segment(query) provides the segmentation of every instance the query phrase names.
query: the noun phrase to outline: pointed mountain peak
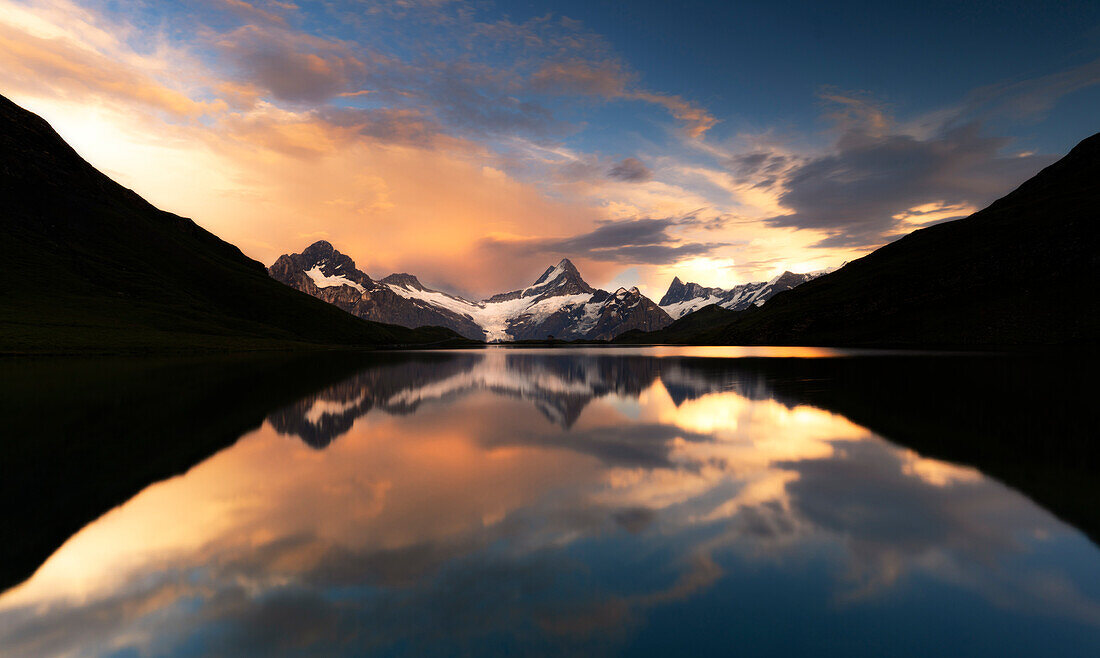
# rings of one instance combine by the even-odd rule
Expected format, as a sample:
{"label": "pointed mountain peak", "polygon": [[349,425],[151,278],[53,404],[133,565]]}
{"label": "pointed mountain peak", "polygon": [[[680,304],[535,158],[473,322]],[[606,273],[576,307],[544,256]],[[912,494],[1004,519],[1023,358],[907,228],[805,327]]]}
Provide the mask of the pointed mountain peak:
{"label": "pointed mountain peak", "polygon": [[583,282],[581,275],[577,267],[568,258],[564,258],[557,264],[557,269],[567,273],[570,277]]}
{"label": "pointed mountain peak", "polygon": [[587,293],[591,294],[596,291],[584,281],[574,264],[567,258],[563,258],[556,266],[550,267],[529,287],[519,292],[519,296],[540,295],[547,295],[552,296]]}
{"label": "pointed mountain peak", "polygon": [[563,258],[557,265],[547,268],[544,272],[535,282],[531,287],[537,287],[559,279],[564,276],[569,280],[573,280],[583,282],[578,269],[575,266],[568,258]]}
{"label": "pointed mountain peak", "polygon": [[372,282],[369,276],[357,269],[354,260],[347,255],[340,252],[330,243],[324,240],[318,240],[306,248],[299,254],[291,254],[280,258],[277,263],[283,263],[283,269],[291,268],[303,273],[314,270],[328,277],[336,276],[347,277],[349,281],[364,286],[369,286]]}
{"label": "pointed mountain peak", "polygon": [[317,263],[323,260],[332,258],[334,254],[338,253],[335,249],[332,244],[324,240],[319,240],[304,249],[301,254],[303,258],[312,263]]}
{"label": "pointed mountain peak", "polygon": [[706,290],[697,284],[689,282],[685,283],[676,276],[670,284],[666,292],[660,300],[659,305],[663,306],[675,303],[686,301],[700,295],[705,295]]}

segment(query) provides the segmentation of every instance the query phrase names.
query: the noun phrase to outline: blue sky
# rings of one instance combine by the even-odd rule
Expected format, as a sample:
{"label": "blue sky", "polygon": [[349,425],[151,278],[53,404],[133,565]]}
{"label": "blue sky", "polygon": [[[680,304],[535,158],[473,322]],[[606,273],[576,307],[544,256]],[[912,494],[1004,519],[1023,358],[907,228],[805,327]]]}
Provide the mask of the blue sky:
{"label": "blue sky", "polygon": [[287,2],[280,0],[207,0],[191,3],[0,0],[0,29],[5,44],[0,91],[43,115],[91,161],[165,208],[189,215],[266,263],[324,236],[375,275],[412,270],[429,282],[473,295],[521,285],[562,255],[575,259],[593,284],[636,283],[657,297],[674,275],[716,286],[840,264],[925,224],[967,215],[1001,196],[1100,127],[1100,5],[1094,2],[841,3],[763,2],[464,2],[460,0],[401,0],[394,2]]}

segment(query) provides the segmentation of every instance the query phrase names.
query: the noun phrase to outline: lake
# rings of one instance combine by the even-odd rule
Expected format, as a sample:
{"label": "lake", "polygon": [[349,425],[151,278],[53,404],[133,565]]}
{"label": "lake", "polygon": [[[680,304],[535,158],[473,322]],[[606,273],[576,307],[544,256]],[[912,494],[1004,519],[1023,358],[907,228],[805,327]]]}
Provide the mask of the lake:
{"label": "lake", "polygon": [[1,364],[7,434],[4,451],[5,580],[0,602],[0,656],[541,655],[889,655],[1100,656],[1100,562],[1096,472],[1091,361],[1070,357],[891,353],[802,348],[593,348],[504,349],[209,360],[14,361]]}

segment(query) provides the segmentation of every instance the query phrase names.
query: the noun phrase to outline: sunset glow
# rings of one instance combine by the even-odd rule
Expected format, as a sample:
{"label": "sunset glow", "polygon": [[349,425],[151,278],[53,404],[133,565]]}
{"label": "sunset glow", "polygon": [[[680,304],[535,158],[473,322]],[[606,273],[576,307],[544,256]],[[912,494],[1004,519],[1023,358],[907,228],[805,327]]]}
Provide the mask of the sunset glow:
{"label": "sunset glow", "polygon": [[[634,285],[658,298],[674,276],[714,287],[767,279],[781,272],[818,270],[850,260],[914,227],[966,215],[1035,172],[1065,145],[1052,136],[1031,130],[1023,150],[969,113],[948,97],[939,104],[885,104],[871,95],[840,89],[840,78],[820,77],[795,102],[765,116],[734,87],[721,94],[671,82],[660,65],[639,60],[631,37],[602,33],[609,17],[577,7],[530,13],[506,14],[507,6],[468,8],[462,3],[302,3],[219,1],[184,7],[157,3],[123,8],[90,0],[4,0],[0,5],[0,92],[45,117],[90,162],[163,208],[187,216],[265,264],[323,237],[354,258],[371,277],[409,270],[435,286],[476,297],[524,285],[559,257],[572,257],[594,286]],[[941,157],[945,168],[905,189],[876,188],[877,168],[860,170],[878,149],[904,178],[907,158]],[[608,222],[628,223],[645,219],[668,220],[664,229],[611,249],[585,237]],[[1041,75],[1020,90],[1050,105],[1059,98]],[[1065,72],[1091,85],[1086,71]]]}

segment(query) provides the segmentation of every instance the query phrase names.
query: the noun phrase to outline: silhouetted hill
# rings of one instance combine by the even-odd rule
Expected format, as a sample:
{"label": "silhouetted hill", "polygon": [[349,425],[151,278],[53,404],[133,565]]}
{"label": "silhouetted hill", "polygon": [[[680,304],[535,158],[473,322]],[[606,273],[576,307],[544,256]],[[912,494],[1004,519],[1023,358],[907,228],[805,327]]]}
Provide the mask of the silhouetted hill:
{"label": "silhouetted hill", "polygon": [[[698,344],[771,344],[965,347],[1096,343],[1100,330],[1094,287],[1100,267],[1100,251],[1096,249],[1100,216],[1100,133],[1081,142],[1069,154],[987,208],[966,218],[920,229],[834,272],[777,295],[760,308],[747,310],[720,329],[706,330],[680,341]],[[631,336],[632,342],[658,342]]]}
{"label": "silhouetted hill", "polygon": [[433,326],[416,330],[364,321],[270,279],[263,265],[244,256],[240,250],[186,219],[158,209],[90,166],[42,119],[0,96],[0,289],[4,290],[0,311],[0,353],[128,352],[209,349],[248,349],[318,345],[426,344],[456,338],[451,331]]}
{"label": "silhouetted hill", "polygon": [[665,328],[660,330],[649,332],[634,330],[619,335],[613,342],[618,343],[647,344],[680,344],[689,343],[708,333],[725,327],[740,315],[741,311],[732,311],[715,304],[711,304],[696,311],[688,313]]}

